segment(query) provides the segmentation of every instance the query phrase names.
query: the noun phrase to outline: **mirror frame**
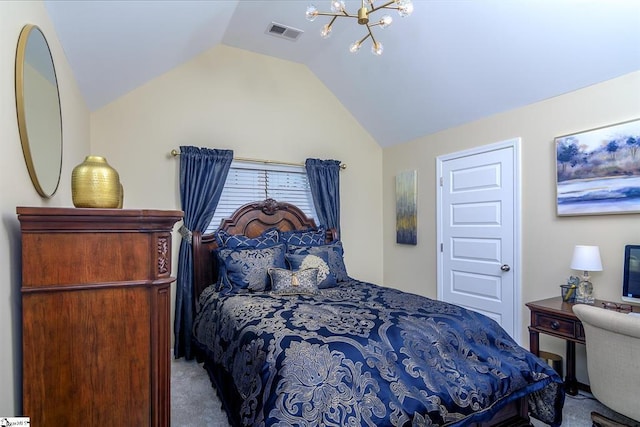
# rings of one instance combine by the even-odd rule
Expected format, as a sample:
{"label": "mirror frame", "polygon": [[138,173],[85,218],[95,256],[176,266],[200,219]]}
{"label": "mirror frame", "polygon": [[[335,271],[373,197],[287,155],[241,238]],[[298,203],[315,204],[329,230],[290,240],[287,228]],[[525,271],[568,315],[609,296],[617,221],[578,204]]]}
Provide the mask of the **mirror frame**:
{"label": "mirror frame", "polygon": [[[15,74],[16,105],[19,131],[22,149],[28,171],[32,182],[38,194],[45,198],[49,198],[53,196],[58,189],[61,177],[63,144],[62,131],[62,118],[59,87],[56,74],[55,67],[48,42],[42,31],[38,26],[31,24],[27,24],[23,28],[19,36],[18,44],[16,53]],[[51,170],[54,171],[53,167],[57,168],[57,180],[52,190],[47,191],[44,187],[48,189],[52,186],[47,183],[41,183],[43,173],[43,169],[40,165],[40,179],[36,167],[32,153],[37,147],[36,141],[29,138],[27,123],[26,101],[24,97],[25,93],[25,78],[24,74],[27,48],[30,37],[34,32],[38,32],[42,37],[49,57],[44,59],[49,61],[53,72],[53,83],[55,83],[55,91],[57,98],[57,118],[60,128],[60,134],[55,138],[59,138],[59,159],[52,158],[52,161],[57,161],[57,163],[51,165]],[[44,143],[51,143],[49,140]]]}

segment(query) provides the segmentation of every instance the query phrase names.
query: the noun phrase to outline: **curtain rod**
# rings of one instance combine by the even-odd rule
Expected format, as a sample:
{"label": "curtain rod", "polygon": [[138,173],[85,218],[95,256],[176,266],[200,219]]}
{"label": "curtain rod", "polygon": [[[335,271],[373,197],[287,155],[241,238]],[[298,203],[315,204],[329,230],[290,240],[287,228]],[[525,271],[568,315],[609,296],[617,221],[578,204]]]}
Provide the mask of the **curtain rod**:
{"label": "curtain rod", "polygon": [[[238,157],[234,157],[233,160],[238,161],[250,162],[254,163],[273,164],[295,166],[299,166],[303,167],[306,165],[302,163],[289,162],[279,161],[267,160],[248,158]],[[181,154],[178,150],[172,149],[170,153],[172,157],[176,157]],[[341,163],[339,168],[343,170],[347,168],[346,164]]]}

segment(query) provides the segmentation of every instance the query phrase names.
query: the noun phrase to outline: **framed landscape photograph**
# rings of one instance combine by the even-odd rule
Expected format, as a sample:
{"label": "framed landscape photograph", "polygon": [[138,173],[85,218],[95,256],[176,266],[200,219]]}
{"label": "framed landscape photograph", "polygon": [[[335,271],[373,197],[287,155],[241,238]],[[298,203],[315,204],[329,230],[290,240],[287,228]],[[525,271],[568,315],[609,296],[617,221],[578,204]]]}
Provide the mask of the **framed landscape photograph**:
{"label": "framed landscape photograph", "polygon": [[555,138],[556,152],[557,206],[557,216],[634,213],[640,213],[640,119],[629,121]]}

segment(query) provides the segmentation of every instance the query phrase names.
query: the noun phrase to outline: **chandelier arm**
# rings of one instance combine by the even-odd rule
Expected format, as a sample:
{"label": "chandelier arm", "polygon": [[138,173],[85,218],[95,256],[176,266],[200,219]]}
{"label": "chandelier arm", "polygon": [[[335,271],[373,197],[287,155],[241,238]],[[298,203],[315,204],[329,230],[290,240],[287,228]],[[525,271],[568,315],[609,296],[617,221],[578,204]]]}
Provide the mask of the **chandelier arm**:
{"label": "chandelier arm", "polygon": [[344,17],[354,18],[358,18],[358,16],[356,15],[352,15],[345,12],[344,13],[344,14],[331,13],[325,12],[317,12],[316,14],[320,16],[330,16],[335,18]]}
{"label": "chandelier arm", "polygon": [[372,9],[368,12],[371,13],[372,13],[380,9],[386,8],[387,9],[399,9],[399,7],[388,7],[392,4],[395,3],[395,0],[392,0],[379,6],[374,7],[372,2],[370,2]]}
{"label": "chandelier arm", "polygon": [[379,21],[377,22],[368,24],[369,27],[373,27],[382,25],[383,24]]}
{"label": "chandelier arm", "polygon": [[371,30],[371,26],[368,24],[365,26],[367,27],[368,35],[364,38],[361,40],[365,40],[370,37],[372,40],[373,45],[376,46],[377,44],[377,42]]}
{"label": "chandelier arm", "polygon": [[370,30],[367,35],[366,35],[356,43],[359,45],[361,45],[364,41],[370,37],[373,39],[373,35],[372,34]]}

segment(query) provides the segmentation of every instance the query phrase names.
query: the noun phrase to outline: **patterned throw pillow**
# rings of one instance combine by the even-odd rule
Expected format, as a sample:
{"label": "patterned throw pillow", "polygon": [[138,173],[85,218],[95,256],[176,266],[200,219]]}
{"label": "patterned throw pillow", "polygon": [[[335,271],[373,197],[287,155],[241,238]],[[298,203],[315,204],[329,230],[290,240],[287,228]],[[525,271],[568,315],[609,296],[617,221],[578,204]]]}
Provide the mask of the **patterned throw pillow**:
{"label": "patterned throw pillow", "polygon": [[323,289],[337,286],[336,276],[330,271],[327,255],[325,254],[302,254],[298,255],[292,254],[287,254],[286,259],[291,269],[292,270],[296,270],[310,268],[314,268],[318,269],[317,279],[318,283],[318,288]]}
{"label": "patterned throw pillow", "polygon": [[273,294],[282,295],[307,294],[319,294],[317,279],[318,273],[318,268],[308,268],[301,270],[294,271],[285,269],[276,268],[272,268],[268,270],[271,278],[271,286]]}
{"label": "patterned throw pillow", "polygon": [[220,230],[215,233],[216,242],[219,247],[232,248],[265,248],[273,246],[280,243],[280,232],[275,227],[270,229],[266,230],[258,237],[252,238],[242,235],[232,235],[224,230]]}
{"label": "patterned throw pillow", "polygon": [[326,229],[323,225],[316,229],[300,230],[296,230],[281,232],[281,241],[287,244],[302,246],[316,246],[325,244],[326,238]]}
{"label": "patterned throw pillow", "polygon": [[338,240],[331,244],[318,246],[301,246],[287,245],[287,251],[291,254],[312,254],[316,255],[321,254],[326,254],[330,270],[335,276],[337,281],[341,282],[350,280],[346,268],[344,261],[344,251],[341,241]]}
{"label": "patterned throw pillow", "polygon": [[225,277],[221,277],[222,287],[232,291],[237,291],[245,289],[251,291],[261,291],[268,290],[269,284],[269,277],[268,272],[269,268],[285,268],[285,244],[278,244],[278,245],[262,249],[251,248],[237,249],[230,249],[226,248],[218,251],[220,271]]}
{"label": "patterned throw pillow", "polygon": [[214,237],[217,245],[220,248],[224,247],[226,241],[230,235],[227,231],[223,230],[218,230],[214,233]]}

